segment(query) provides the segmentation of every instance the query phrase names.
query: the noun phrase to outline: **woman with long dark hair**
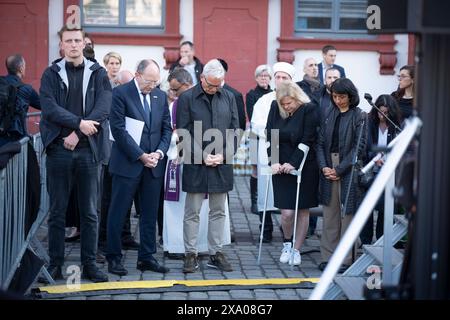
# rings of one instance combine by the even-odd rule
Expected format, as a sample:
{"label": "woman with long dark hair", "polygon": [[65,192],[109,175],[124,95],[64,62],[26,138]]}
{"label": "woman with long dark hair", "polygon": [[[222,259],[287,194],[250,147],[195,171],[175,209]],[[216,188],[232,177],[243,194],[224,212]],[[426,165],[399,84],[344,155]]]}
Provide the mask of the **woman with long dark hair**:
{"label": "woman with long dark hair", "polygon": [[[375,104],[381,112],[374,108],[373,107],[368,117],[368,127],[367,158],[368,162],[378,154],[375,152],[371,151],[373,146],[383,147],[388,145],[399,133],[395,126],[385,117],[387,117],[398,127],[400,127],[401,112],[396,100],[392,96],[385,94],[378,97]],[[379,214],[376,222],[376,239],[379,239],[383,233],[384,209],[384,193],[380,198],[375,208]],[[373,226],[374,222],[372,213],[363,229],[360,236],[362,244],[371,244],[373,237]],[[380,154],[381,158],[374,163],[373,172],[376,176],[380,170],[385,160],[384,154]]]}
{"label": "woman with long dark hair", "polygon": [[[328,110],[321,124],[317,147],[317,158],[320,171],[320,202],[323,206],[323,230],[321,238],[321,249],[322,261],[318,268],[323,270],[349,225],[359,205],[363,193],[357,182],[356,173],[351,180],[352,161],[356,152],[359,160],[364,158],[367,135],[367,114],[357,107],[360,101],[358,91],[350,79],[346,78],[336,79],[331,88],[332,103],[333,107]],[[349,252],[340,271],[342,271],[351,264],[352,256]],[[347,191],[349,196],[346,203]]]}

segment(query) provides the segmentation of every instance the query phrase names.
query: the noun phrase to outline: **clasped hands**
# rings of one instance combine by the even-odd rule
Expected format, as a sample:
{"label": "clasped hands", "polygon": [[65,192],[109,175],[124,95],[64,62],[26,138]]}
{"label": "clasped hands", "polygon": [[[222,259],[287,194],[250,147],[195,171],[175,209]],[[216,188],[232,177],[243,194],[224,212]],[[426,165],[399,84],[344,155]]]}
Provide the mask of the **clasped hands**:
{"label": "clasped hands", "polygon": [[[87,136],[90,136],[97,133],[98,131],[97,127],[96,126],[100,125],[100,123],[96,121],[92,120],[81,120],[80,123],[79,128],[81,132]],[[73,151],[77,145],[79,141],[79,137],[74,130],[70,135],[64,138],[63,137],[64,143],[64,147],[69,150]]]}
{"label": "clasped hands", "polygon": [[154,168],[156,167],[161,156],[162,155],[158,152],[154,152],[150,153],[145,153],[141,155],[139,159],[143,162],[144,166],[150,168]]}
{"label": "clasped hands", "polygon": [[222,154],[212,155],[213,154],[208,154],[204,162],[208,166],[216,167],[217,165],[222,164],[224,159]]}
{"label": "clasped hands", "polygon": [[328,167],[324,167],[322,170],[323,173],[326,179],[334,181],[336,181],[340,179],[341,178],[337,175],[336,170]]}
{"label": "clasped hands", "polygon": [[271,164],[272,174],[287,174],[296,169],[289,163],[285,163],[282,165],[279,163]]}

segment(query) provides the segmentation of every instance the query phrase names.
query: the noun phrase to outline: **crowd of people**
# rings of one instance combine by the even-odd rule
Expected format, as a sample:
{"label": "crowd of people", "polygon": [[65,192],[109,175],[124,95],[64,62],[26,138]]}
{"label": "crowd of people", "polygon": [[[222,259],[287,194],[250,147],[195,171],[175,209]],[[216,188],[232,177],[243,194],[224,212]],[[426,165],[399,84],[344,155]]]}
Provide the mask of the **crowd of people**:
{"label": "crowd of people", "polygon": [[[48,233],[50,263],[47,270],[54,279],[61,279],[67,226],[73,227],[80,239],[82,276],[94,282],[108,281],[108,276],[97,267],[97,263],[108,263],[108,272],[122,276],[128,273],[122,261],[122,250],[138,250],[136,269],[165,273],[171,271],[154,258],[159,243],[170,254],[183,258],[183,273],[197,272],[199,265],[198,254],[205,252],[210,256],[206,266],[228,272],[234,269],[223,252],[223,246],[231,242],[228,194],[233,188],[233,156],[249,122],[251,144],[258,147],[250,179],[251,211],[259,215],[264,242],[272,242],[273,213],[281,213],[281,230],[283,237],[279,262],[301,265],[301,249],[306,237],[314,233],[317,220],[310,216],[310,209],[322,204],[323,224],[320,248],[322,259],[319,269],[324,269],[362,200],[366,188],[351,176],[355,154],[363,165],[375,156],[371,146],[386,146],[400,131],[405,119],[411,116],[414,96],[414,66],[405,66],[400,69],[398,90],[379,96],[375,103],[376,107],[368,114],[361,110],[357,87],[346,75],[343,67],[335,64],[336,48],[327,44],[322,50],[323,62],[312,57],[304,60],[302,81],[295,83],[296,68],[287,62],[257,66],[254,75],[256,86],[244,95],[226,83],[227,61],[217,58],[204,64],[196,57],[193,42],[185,41],[180,44],[180,57],[169,70],[167,93],[161,89],[161,69],[154,59],[139,60],[135,71],[121,70],[122,58],[118,52],[110,52],[103,57],[104,68],[96,61],[93,40],[80,29],[70,29],[65,26],[59,32],[61,57],[52,63],[42,75],[39,95],[28,85],[18,85],[19,96],[28,104],[42,110],[40,131],[47,158],[47,186],[50,202]],[[21,84],[25,71],[25,60],[20,54],[7,57],[8,82]],[[132,203],[139,221],[139,242],[130,234]],[[373,219],[360,234],[362,243],[371,243],[374,237]],[[383,203],[381,199],[376,208],[378,215],[375,238],[382,236]],[[18,120],[18,133],[11,130],[10,137],[27,135],[24,116]],[[303,162],[302,179],[297,196],[297,177],[293,174]],[[385,162],[385,154],[380,154],[374,167],[375,175]],[[351,252],[344,263],[344,268],[351,264]],[[300,143],[309,147],[308,153],[299,149]]]}

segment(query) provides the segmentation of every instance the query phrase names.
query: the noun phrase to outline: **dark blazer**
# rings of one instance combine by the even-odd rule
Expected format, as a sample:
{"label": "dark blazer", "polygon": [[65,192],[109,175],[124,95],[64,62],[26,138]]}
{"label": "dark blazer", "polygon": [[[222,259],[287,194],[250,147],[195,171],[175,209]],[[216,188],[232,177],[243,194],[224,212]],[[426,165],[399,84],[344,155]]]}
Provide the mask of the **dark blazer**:
{"label": "dark blazer", "polygon": [[[348,204],[346,214],[355,214],[361,199],[362,191],[356,183],[350,181],[350,177],[353,157],[356,151],[358,154],[358,159],[363,161],[366,155],[367,133],[367,114],[358,107],[354,107],[349,109],[346,113],[341,115],[339,127],[339,165],[335,168],[336,172],[341,179],[341,184],[340,203],[344,205],[347,190],[352,182],[352,187],[350,191]],[[333,168],[331,158],[331,146],[336,119],[340,112],[338,108],[334,106],[327,111],[325,118],[321,123],[321,127],[319,133],[316,154],[317,152],[317,159],[320,171],[320,203],[324,205],[329,205],[331,198],[331,192],[332,184],[330,180],[326,179],[322,172],[323,167]],[[360,130],[362,130],[362,135],[358,150],[356,150],[358,138]]]}
{"label": "dark blazer", "polygon": [[[165,154],[169,148],[172,131],[166,94],[158,88],[153,89],[150,93],[151,103],[151,123],[146,119],[143,107],[140,98],[138,90],[134,80],[114,89],[113,94],[110,118],[111,133],[115,140],[112,146],[109,168],[110,173],[126,177],[134,178],[139,176],[145,167],[139,158],[142,154],[154,152],[159,149]],[[145,122],[141,140],[139,146],[126,131],[125,124],[125,117],[131,118]],[[164,156],[164,160],[160,160],[155,168],[151,169],[152,173],[155,178],[163,176],[165,171],[166,159]]]}
{"label": "dark blazer", "polygon": [[[324,84],[323,71],[323,66],[322,62],[318,64],[319,79],[321,84]],[[339,69],[341,78],[345,78],[346,77],[344,68],[342,66],[335,64],[334,63],[333,68]]]}

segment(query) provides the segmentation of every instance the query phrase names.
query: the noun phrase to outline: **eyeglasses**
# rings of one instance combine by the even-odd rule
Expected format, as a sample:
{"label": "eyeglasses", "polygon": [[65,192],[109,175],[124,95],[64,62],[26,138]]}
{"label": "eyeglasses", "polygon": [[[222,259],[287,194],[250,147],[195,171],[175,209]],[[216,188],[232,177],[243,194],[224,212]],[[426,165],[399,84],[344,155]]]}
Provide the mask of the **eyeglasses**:
{"label": "eyeglasses", "polygon": [[263,78],[270,78],[270,75],[268,74],[259,74],[258,77]]}
{"label": "eyeglasses", "polygon": [[176,93],[177,92],[184,86],[182,85],[180,86],[179,87],[175,89],[173,88],[169,88],[169,90]]}
{"label": "eyeglasses", "polygon": [[410,78],[410,76],[406,75],[397,75],[398,80],[401,80],[406,78]]}
{"label": "eyeglasses", "polygon": [[157,80],[148,80],[144,79],[142,74],[140,74],[140,76],[142,80],[142,82],[146,85],[150,85],[155,86],[160,82]]}
{"label": "eyeglasses", "polygon": [[214,85],[208,82],[206,78],[207,77],[203,77],[203,78],[205,81],[208,87],[208,88],[213,89],[219,89],[223,87],[222,83],[219,85]]}

